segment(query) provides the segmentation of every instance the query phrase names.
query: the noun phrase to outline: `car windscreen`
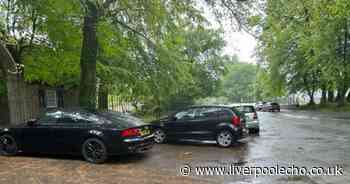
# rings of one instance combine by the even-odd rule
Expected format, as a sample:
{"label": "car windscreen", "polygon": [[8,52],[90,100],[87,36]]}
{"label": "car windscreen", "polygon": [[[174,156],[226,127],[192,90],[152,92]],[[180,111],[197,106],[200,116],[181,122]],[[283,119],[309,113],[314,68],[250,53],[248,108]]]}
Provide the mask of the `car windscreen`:
{"label": "car windscreen", "polygon": [[124,113],[116,112],[99,112],[98,115],[106,119],[105,124],[118,129],[123,129],[145,125],[145,123],[140,119],[130,115]]}

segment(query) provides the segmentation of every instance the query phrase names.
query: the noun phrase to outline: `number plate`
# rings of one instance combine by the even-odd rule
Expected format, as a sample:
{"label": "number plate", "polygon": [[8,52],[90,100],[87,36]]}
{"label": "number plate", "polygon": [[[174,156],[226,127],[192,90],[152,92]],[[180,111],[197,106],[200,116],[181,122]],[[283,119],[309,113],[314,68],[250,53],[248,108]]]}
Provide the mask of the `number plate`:
{"label": "number plate", "polygon": [[150,134],[151,132],[149,128],[147,127],[140,129],[140,132],[141,136],[145,136]]}

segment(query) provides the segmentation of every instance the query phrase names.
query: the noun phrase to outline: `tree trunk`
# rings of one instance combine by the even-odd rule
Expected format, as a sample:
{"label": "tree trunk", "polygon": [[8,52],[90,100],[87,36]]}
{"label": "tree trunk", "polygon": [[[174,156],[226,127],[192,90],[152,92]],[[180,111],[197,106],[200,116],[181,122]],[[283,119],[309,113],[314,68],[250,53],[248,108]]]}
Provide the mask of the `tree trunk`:
{"label": "tree trunk", "polygon": [[323,104],[326,104],[327,102],[327,92],[326,87],[322,87],[322,93],[321,102],[319,103]]}
{"label": "tree trunk", "polygon": [[108,108],[108,90],[102,86],[101,87],[99,90],[98,101],[98,108],[101,110],[107,110]]}
{"label": "tree trunk", "polygon": [[329,103],[333,103],[334,101],[334,91],[332,90],[328,90],[328,101]]}
{"label": "tree trunk", "polygon": [[345,104],[345,96],[342,91],[339,95],[338,99],[337,100],[337,106],[344,106]]}
{"label": "tree trunk", "polygon": [[347,88],[345,86],[343,87],[338,89],[337,100],[337,106],[344,106],[345,104],[345,97]]}
{"label": "tree trunk", "polygon": [[309,99],[309,103],[307,104],[311,106],[315,105],[314,96],[314,92],[309,91],[308,93]]}
{"label": "tree trunk", "polygon": [[[346,80],[348,78],[347,76],[347,72],[344,72],[343,75],[340,86],[341,85],[338,89],[338,95],[337,102],[337,106],[344,106],[345,104],[345,97],[347,89],[347,85]],[[347,64],[347,56],[348,36],[348,21],[349,20],[345,19],[345,24],[344,28],[345,32],[344,33],[343,56],[343,67],[346,68]]]}
{"label": "tree trunk", "polygon": [[347,102],[350,102],[350,90],[347,95]]}
{"label": "tree trunk", "polygon": [[84,16],[83,31],[83,37],[80,62],[81,68],[80,91],[79,98],[79,102],[81,107],[85,107],[91,109],[96,109],[96,63],[98,46],[97,39],[97,33],[98,13],[96,5],[88,0],[86,3],[87,8],[86,9],[86,15]]}

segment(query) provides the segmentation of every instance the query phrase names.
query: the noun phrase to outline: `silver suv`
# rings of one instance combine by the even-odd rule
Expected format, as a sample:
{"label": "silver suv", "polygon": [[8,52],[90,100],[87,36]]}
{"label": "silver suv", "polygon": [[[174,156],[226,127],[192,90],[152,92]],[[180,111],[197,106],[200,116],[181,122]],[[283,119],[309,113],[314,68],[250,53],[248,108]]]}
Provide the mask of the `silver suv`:
{"label": "silver suv", "polygon": [[240,106],[235,106],[237,110],[238,110],[245,115],[246,121],[246,127],[249,131],[249,133],[259,133],[260,129],[258,116],[254,106],[252,105],[238,105]]}

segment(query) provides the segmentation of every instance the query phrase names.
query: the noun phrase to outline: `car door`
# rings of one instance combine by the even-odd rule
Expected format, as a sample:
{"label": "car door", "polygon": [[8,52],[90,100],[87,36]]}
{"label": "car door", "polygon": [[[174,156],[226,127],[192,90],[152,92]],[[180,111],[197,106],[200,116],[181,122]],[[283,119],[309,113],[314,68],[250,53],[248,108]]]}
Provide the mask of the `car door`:
{"label": "car door", "polygon": [[192,109],[188,109],[175,113],[171,118],[170,116],[169,121],[165,122],[164,126],[165,134],[166,132],[168,138],[171,139],[187,139],[191,138],[191,134],[192,130],[190,125],[191,121],[193,121],[195,117],[195,108],[190,108]]}
{"label": "car door", "polygon": [[84,137],[84,133],[89,130],[88,129],[89,124],[90,125],[87,121],[85,117],[86,115],[80,112],[64,112],[62,116],[58,121],[57,125],[55,128],[53,133],[54,137],[54,141],[56,145],[59,145],[55,148],[56,152],[67,153],[75,153],[80,151],[80,147],[82,143]]}
{"label": "car door", "polygon": [[22,139],[21,139],[23,144],[22,147],[23,151],[27,152],[40,153],[50,153],[52,152],[54,147],[55,147],[53,139],[53,129],[56,125],[58,120],[61,116],[61,112],[49,112],[45,114],[45,115],[38,119],[38,120],[35,124],[31,125],[26,125],[21,134]]}
{"label": "car door", "polygon": [[189,122],[189,126],[192,131],[191,133],[193,138],[195,139],[204,140],[211,139],[215,131],[218,119],[218,114],[219,108],[215,107],[204,107],[196,109],[196,112],[195,119]]}

